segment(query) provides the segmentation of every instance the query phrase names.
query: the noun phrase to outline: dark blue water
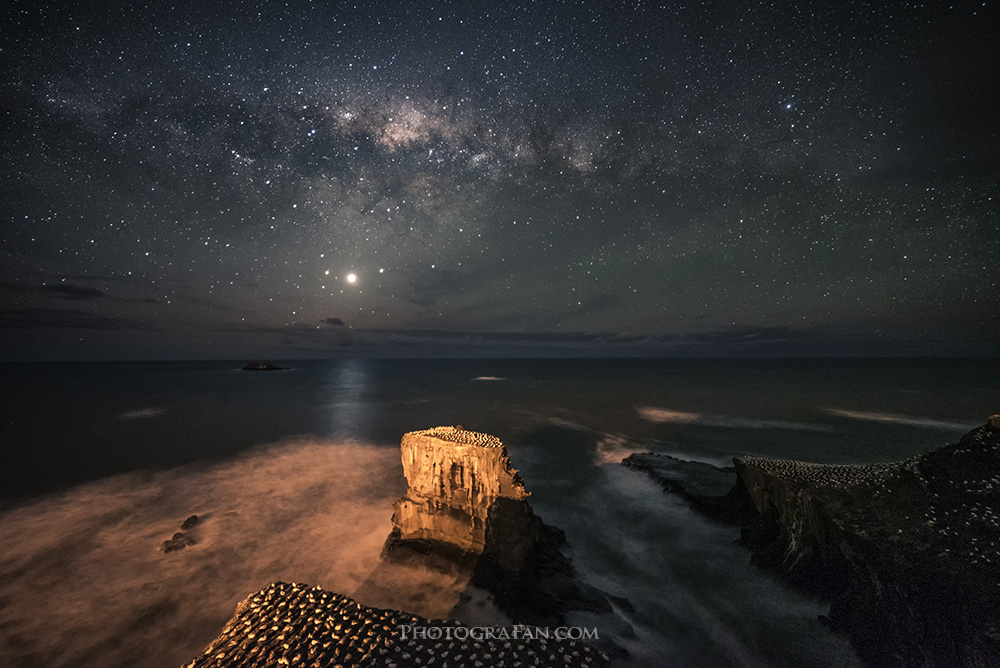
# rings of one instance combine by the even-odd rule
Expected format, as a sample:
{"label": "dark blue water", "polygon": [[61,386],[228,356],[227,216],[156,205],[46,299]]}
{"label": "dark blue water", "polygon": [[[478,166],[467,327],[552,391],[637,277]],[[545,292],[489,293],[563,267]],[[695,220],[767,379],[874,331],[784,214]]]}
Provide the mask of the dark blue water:
{"label": "dark blue water", "polygon": [[[296,435],[346,437],[394,447],[403,432],[428,426],[455,423],[496,434],[512,447],[531,440],[532,431],[556,418],[641,444],[669,441],[694,454],[726,458],[736,454],[767,454],[830,462],[864,461],[899,458],[934,448],[997,411],[999,364],[996,360],[787,361],[559,360],[344,360],[284,362],[292,369],[279,372],[242,372],[235,362],[61,363],[8,365],[0,427],[8,461],[2,472],[0,498],[22,498],[136,468],[158,468],[229,457],[253,445]],[[642,407],[688,414],[658,422],[642,417]],[[845,417],[830,410],[869,415]]]}
{"label": "dark blue water", "polygon": [[[123,474],[200,470],[223,466],[257,447],[300,436],[318,444],[355,442],[391,461],[403,432],[447,423],[500,436],[525,479],[537,514],[567,532],[577,569],[591,582],[631,601],[635,611],[622,613],[638,632],[634,639],[622,638],[640,665],[729,666],[856,666],[856,659],[845,641],[832,636],[815,621],[823,607],[790,591],[752,568],[732,529],[706,522],[644,477],[617,464],[629,451],[652,451],[725,465],[733,455],[758,454],[824,462],[885,461],[907,457],[952,442],[998,410],[1000,365],[997,360],[731,360],[354,360],[282,362],[291,369],[275,372],[241,372],[235,362],[178,362],[8,365],[0,430],[5,453],[0,492],[10,512],[40,521],[46,493],[69,499],[91,499],[73,490]],[[390,465],[366,474],[396,490],[402,471]],[[3,594],[17,601],[19,585],[15,580]],[[142,481],[113,488],[138,494]],[[202,629],[191,637],[211,637],[216,631]],[[67,578],[77,565],[64,565]]]}

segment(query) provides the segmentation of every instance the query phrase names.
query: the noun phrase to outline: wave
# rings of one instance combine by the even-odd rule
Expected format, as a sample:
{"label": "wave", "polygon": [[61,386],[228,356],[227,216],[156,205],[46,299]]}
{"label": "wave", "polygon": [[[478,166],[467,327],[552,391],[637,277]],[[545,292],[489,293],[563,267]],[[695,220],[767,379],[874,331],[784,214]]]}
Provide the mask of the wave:
{"label": "wave", "polygon": [[619,463],[623,459],[637,450],[637,446],[632,442],[623,436],[611,435],[609,434],[604,436],[597,442],[595,457],[597,464],[606,464]]}
{"label": "wave", "polygon": [[635,407],[638,414],[646,420],[657,423],[686,424],[696,424],[700,426],[723,428],[754,429],[779,429],[818,432],[832,432],[837,430],[823,424],[778,420],[755,419],[732,416],[724,416],[680,411],[657,407]]}
{"label": "wave", "polygon": [[476,377],[471,380],[475,381],[501,381],[505,380],[505,378],[494,376],[479,376],[481,377]]}
{"label": "wave", "polygon": [[835,416],[858,420],[913,426],[943,431],[962,432],[969,431],[972,427],[965,423],[895,414],[863,411],[853,411],[833,408],[829,408],[825,411]]}
{"label": "wave", "polygon": [[696,413],[676,411],[664,408],[650,407],[635,407],[640,416],[649,421],[659,423],[688,423],[697,421],[702,415]]}
{"label": "wave", "polygon": [[159,407],[152,407],[150,408],[146,408],[123,412],[116,416],[116,419],[121,420],[129,420],[148,419],[158,417],[162,415],[166,412],[165,408]]}
{"label": "wave", "polygon": [[[3,603],[3,631],[0,635],[0,665],[23,665],[171,668],[191,660],[226,622],[240,598],[275,580],[313,583],[350,595],[377,566],[382,545],[391,528],[392,503],[404,490],[397,449],[322,439],[305,439],[259,447],[232,461],[153,472],[134,472],[89,483],[0,514],[0,599]],[[197,514],[202,520],[188,534],[196,544],[166,555],[157,548],[179,528],[185,517]]]}

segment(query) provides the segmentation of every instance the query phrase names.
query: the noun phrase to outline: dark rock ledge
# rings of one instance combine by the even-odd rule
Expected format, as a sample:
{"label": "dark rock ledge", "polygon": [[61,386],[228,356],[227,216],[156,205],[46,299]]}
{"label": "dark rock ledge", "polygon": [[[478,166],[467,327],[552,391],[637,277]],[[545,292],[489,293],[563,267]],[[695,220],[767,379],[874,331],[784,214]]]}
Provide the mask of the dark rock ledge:
{"label": "dark rock ledge", "polygon": [[[200,657],[187,664],[184,668],[254,668],[351,666],[359,668],[405,666],[538,666],[605,667],[609,661],[598,651],[575,640],[522,636],[516,639],[485,639],[485,629],[475,630],[451,620],[432,620],[406,613],[363,606],[348,597],[304,585],[278,582],[243,600],[238,606],[235,615]],[[423,628],[423,635],[438,634],[440,639],[415,638]]]}
{"label": "dark rock ledge", "polygon": [[[735,458],[736,484],[726,496],[702,495],[677,474],[663,487],[681,493],[696,508],[720,519],[732,519],[740,524],[742,537],[757,564],[780,572],[791,581],[830,602],[829,625],[849,635],[861,658],[871,666],[990,668],[1000,667],[1000,416],[992,416],[989,423],[966,434],[959,442],[905,461],[870,465],[828,465],[755,457]],[[633,455],[623,463],[644,470],[664,482],[647,455]]]}

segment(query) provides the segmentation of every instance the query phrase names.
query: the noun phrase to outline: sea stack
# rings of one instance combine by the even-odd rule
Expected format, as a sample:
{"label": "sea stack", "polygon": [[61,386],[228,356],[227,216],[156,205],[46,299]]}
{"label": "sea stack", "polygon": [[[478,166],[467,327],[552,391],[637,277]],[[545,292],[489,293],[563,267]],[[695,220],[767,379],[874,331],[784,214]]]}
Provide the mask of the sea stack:
{"label": "sea stack", "polygon": [[[512,468],[506,449],[497,437],[456,427],[437,427],[408,433],[402,437],[401,452],[404,474],[408,483],[407,495],[396,501],[393,518],[394,541],[417,540],[448,544],[467,552],[482,553],[486,545],[486,528],[490,510],[495,509],[501,499],[522,503],[529,495],[516,471]],[[528,507],[521,505],[524,515],[528,517]]]}
{"label": "sea stack", "polygon": [[425,606],[442,604],[428,599],[426,585],[415,579],[399,577],[397,570],[415,568],[446,574],[451,581],[488,592],[498,609],[516,623],[551,625],[563,624],[567,611],[576,609],[604,613],[613,612],[606,595],[576,579],[567,558],[561,553],[567,542],[562,532],[544,523],[533,511],[527,500],[529,495],[502,442],[494,436],[457,427],[443,426],[404,434],[401,444],[401,459],[409,490],[394,504],[393,528],[384,545],[382,563],[355,594],[366,601],[402,601],[415,612],[461,617],[461,598],[450,611]]}

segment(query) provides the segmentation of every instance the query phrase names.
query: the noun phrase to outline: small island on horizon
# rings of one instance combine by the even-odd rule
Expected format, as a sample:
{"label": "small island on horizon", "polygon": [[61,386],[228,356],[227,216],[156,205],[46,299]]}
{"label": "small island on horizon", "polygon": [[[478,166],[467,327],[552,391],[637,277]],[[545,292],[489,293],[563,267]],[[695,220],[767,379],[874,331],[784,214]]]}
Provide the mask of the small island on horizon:
{"label": "small island on horizon", "polygon": [[280,367],[269,362],[257,360],[248,363],[241,369],[245,371],[268,371],[287,370],[287,367]]}

